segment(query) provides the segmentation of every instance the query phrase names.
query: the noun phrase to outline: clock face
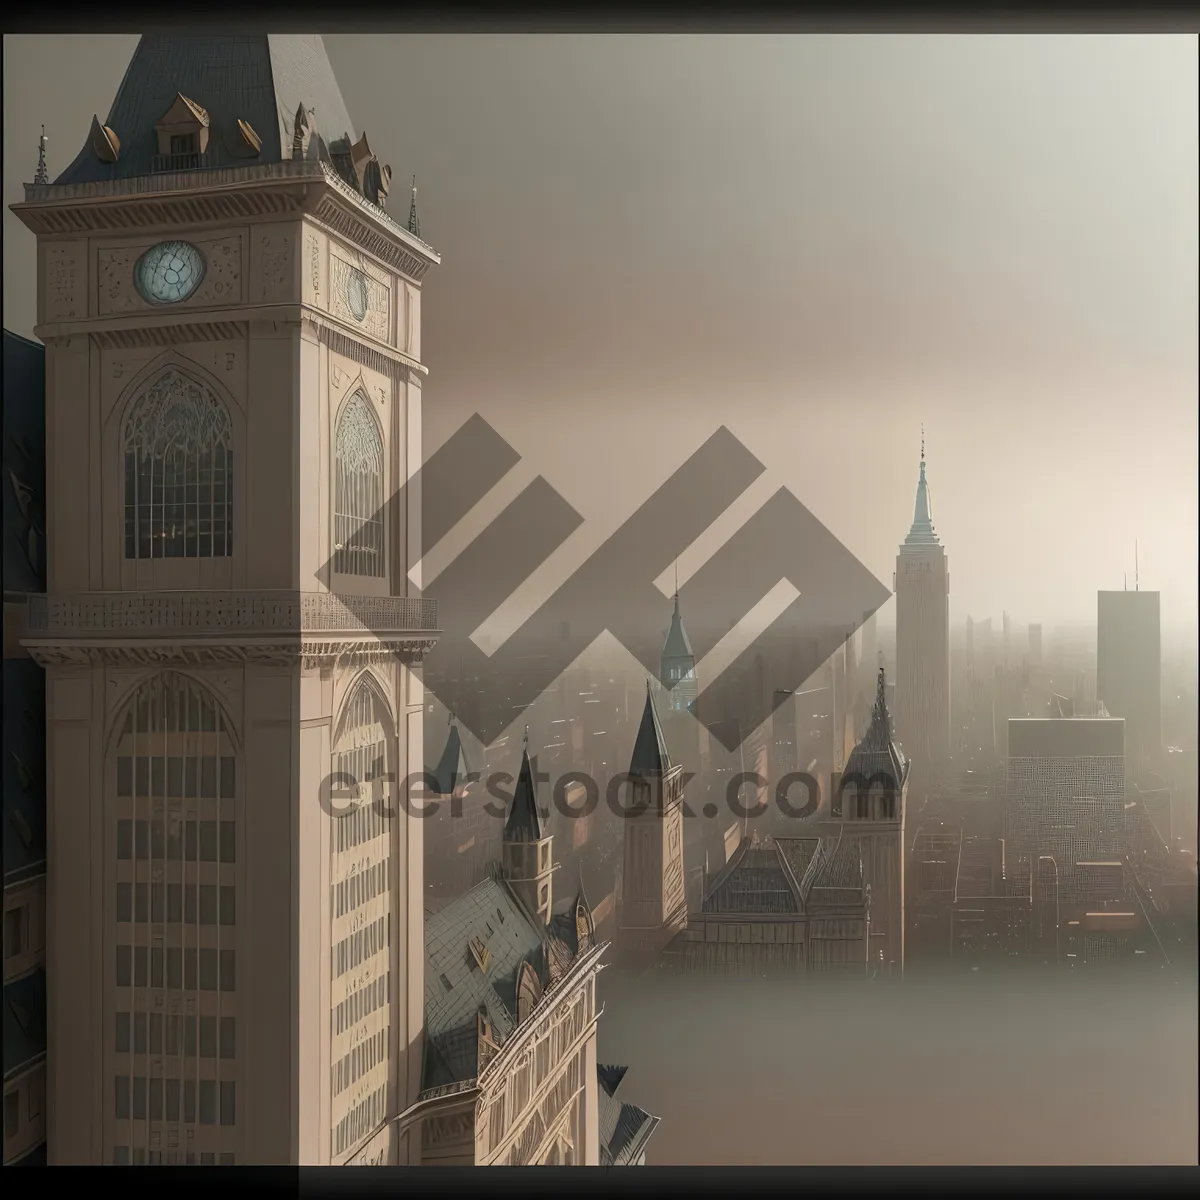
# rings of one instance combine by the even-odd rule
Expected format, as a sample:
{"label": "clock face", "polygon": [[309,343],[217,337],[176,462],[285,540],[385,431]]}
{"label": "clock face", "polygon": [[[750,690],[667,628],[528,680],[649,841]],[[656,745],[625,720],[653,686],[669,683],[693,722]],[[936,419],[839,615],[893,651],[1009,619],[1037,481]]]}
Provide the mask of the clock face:
{"label": "clock face", "polygon": [[346,286],[346,300],[351,313],[355,320],[360,322],[364,321],[367,314],[369,297],[366,277],[359,269],[352,269],[347,277]]}
{"label": "clock face", "polygon": [[196,247],[184,242],[164,242],[153,247],[140,258],[135,268],[135,283],[140,293],[147,301],[157,304],[172,304],[186,299],[193,294],[205,276],[205,259]]}

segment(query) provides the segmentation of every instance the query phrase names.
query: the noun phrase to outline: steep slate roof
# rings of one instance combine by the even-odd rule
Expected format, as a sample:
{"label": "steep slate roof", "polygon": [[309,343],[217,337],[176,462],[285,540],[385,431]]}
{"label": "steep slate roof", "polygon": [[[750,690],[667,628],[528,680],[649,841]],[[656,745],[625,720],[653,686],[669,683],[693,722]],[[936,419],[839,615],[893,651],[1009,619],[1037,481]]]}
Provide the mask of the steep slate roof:
{"label": "steep slate roof", "polygon": [[[426,1059],[423,1083],[424,1088],[474,1078],[477,1072],[478,1037],[477,1015],[484,1010],[500,1043],[517,1027],[516,993],[520,968],[529,960],[542,976],[543,936],[513,893],[500,880],[488,879],[425,919],[425,981]],[[487,973],[481,972],[470,950],[471,938],[478,938],[488,951]]]}
{"label": "steep slate roof", "polygon": [[[426,1052],[422,1084],[425,1089],[476,1078],[478,1063],[478,1015],[482,1010],[491,1025],[494,1038],[499,1046],[518,1028],[517,994],[523,964],[531,964],[543,989],[548,989],[567,972],[579,956],[596,946],[594,920],[582,887],[574,898],[557,903],[549,927],[541,927],[501,877],[487,879],[425,919],[425,984]],[[474,938],[487,950],[487,970],[482,972],[470,946]]]}
{"label": "steep slate roof", "polygon": [[817,838],[773,838],[759,844],[744,841],[709,886],[702,906],[705,913],[780,915],[804,913],[811,904],[852,903],[862,900],[864,883],[859,839],[845,833]]}
{"label": "steep slate roof", "polygon": [[615,1094],[628,1068],[599,1065],[597,1069],[599,1084],[599,1135],[602,1166],[627,1166],[637,1161],[660,1120],[634,1105],[622,1103]]}
{"label": "steep slate roof", "polygon": [[909,764],[892,733],[891,719],[886,700],[886,681],[884,667],[879,667],[877,683],[877,695],[870,726],[866,734],[850,754],[839,787],[844,788],[850,781],[852,776],[858,775],[869,784],[872,779],[882,778],[891,781],[891,786],[898,792],[907,778]]}
{"label": "steep slate roof", "polygon": [[[209,35],[173,33],[142,35],[105,122],[121,142],[116,164],[101,163],[88,143],[55,183],[72,184],[149,175],[158,144],[155,126],[182,94],[192,105],[201,107],[210,118],[209,165],[273,164],[290,159],[295,113],[303,103],[316,129],[309,155],[331,161],[330,147],[340,141],[354,142],[355,131],[319,34]],[[240,120],[247,122],[262,140],[260,153],[252,160],[232,156],[227,148]]]}
{"label": "steep slate roof", "polygon": [[649,776],[662,775],[671,770],[672,764],[664,735],[659,721],[648,680],[645,704],[631,759],[629,771],[630,775]]}

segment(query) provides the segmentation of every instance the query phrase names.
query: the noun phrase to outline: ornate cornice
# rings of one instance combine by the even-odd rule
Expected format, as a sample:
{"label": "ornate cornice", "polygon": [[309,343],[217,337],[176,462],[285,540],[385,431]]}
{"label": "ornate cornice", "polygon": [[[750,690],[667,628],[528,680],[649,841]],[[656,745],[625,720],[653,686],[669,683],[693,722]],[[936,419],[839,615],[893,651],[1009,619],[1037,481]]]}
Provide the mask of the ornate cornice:
{"label": "ornate cornice", "polygon": [[391,346],[377,348],[363,340],[363,335],[350,336],[327,314],[306,306],[300,319],[329,349],[381,374],[419,383],[421,376],[428,374],[428,368],[417,360]]}
{"label": "ornate cornice", "polygon": [[398,660],[407,665],[418,665],[436,643],[436,639],[407,638],[382,641],[334,642],[297,641],[288,643],[224,644],[163,644],[55,642],[31,639],[22,642],[31,657],[43,667],[64,665],[124,667],[137,666],[177,666],[200,667],[236,665],[298,667],[304,670],[362,666]]}
{"label": "ornate cornice", "polygon": [[43,665],[163,665],[261,664],[318,668],[388,661],[419,662],[437,642],[436,605],[432,600],[401,597],[340,596],[331,593],[215,592],[197,593],[104,593],[30,598],[25,649]]}
{"label": "ornate cornice", "polygon": [[203,224],[242,224],[266,219],[308,215],[417,283],[440,258],[437,252],[355,191],[325,163],[307,161],[171,173],[84,184],[25,185],[25,202],[11,207],[26,226],[41,237],[117,233]]}
{"label": "ornate cornice", "polygon": [[172,325],[152,326],[94,331],[90,335],[102,349],[131,349],[213,341],[228,341],[243,340],[247,333],[247,323],[243,321],[197,321]]}

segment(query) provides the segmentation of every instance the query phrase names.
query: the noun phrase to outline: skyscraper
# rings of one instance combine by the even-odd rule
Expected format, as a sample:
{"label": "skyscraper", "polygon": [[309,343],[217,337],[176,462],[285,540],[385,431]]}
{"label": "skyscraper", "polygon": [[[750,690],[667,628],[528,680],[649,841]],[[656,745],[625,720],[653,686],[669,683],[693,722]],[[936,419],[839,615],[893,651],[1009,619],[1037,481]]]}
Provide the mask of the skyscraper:
{"label": "skyscraper", "polygon": [[945,763],[950,753],[949,575],[947,558],[933,527],[923,440],[913,523],[898,553],[896,575],[897,620],[896,709],[896,734],[913,762],[918,781],[926,769]]}
{"label": "skyscraper", "polygon": [[50,1164],[394,1163],[412,1161],[413,1141],[392,1123],[418,1093],[422,1020],[422,831],[398,782],[421,772],[423,693],[411,669],[437,636],[434,603],[411,595],[407,574],[421,556],[401,486],[421,463],[420,283],[439,256],[385,210],[390,171],[354,131],[320,38],[312,35],[144,35],[104,123],[95,116],[85,146],[55,183],[32,183],[14,212],[38,236],[38,336],[46,345],[48,595],[32,608],[26,645],[46,670],[48,857],[47,1127]]}
{"label": "skyscraper", "polygon": [[1111,718],[1074,717],[1059,719],[1011,719],[1007,722],[1008,756],[1005,825],[1006,872],[1011,879],[1029,882],[1040,856],[1049,855],[1056,865],[1057,894],[1062,902],[1086,901],[1096,895],[1097,864],[1119,863],[1124,857],[1124,721]]}
{"label": "skyscraper", "polygon": [[1098,596],[1097,658],[1097,699],[1103,702],[1110,715],[1125,718],[1125,752],[1128,769],[1135,772],[1156,765],[1162,753],[1162,690],[1159,592],[1099,591]]}

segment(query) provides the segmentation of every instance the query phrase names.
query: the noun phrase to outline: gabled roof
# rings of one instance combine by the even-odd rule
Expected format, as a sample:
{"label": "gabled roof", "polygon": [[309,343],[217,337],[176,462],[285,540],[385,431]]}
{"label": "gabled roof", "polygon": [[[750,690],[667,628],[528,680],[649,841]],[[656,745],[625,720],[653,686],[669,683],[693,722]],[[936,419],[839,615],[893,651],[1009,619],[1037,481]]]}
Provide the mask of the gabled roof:
{"label": "gabled roof", "polygon": [[615,1098],[616,1091],[628,1068],[602,1065],[597,1067],[599,1086],[599,1135],[602,1166],[626,1166],[637,1162],[660,1120],[634,1105],[623,1103]]}
{"label": "gabled roof", "polygon": [[537,804],[537,786],[526,743],[523,753],[522,762],[511,806],[504,830],[504,839],[509,842],[530,843],[540,841],[545,836]]}
{"label": "gabled roof", "polygon": [[654,704],[649,682],[647,680],[646,700],[630,763],[629,774],[640,776],[654,776],[666,774],[672,769],[670,756]]}
{"label": "gabled roof", "polygon": [[706,914],[803,915],[812,904],[852,902],[863,895],[864,881],[859,841],[843,829],[838,834],[811,838],[772,838],[758,844],[744,840],[709,886],[701,906]]}
{"label": "gabled roof", "polygon": [[172,33],[142,35],[104,124],[115,133],[121,145],[116,163],[102,163],[87,144],[55,183],[74,184],[149,175],[158,149],[156,126],[181,94],[210,118],[210,159],[215,164],[238,161],[235,155],[225,159],[228,139],[238,135],[237,120],[247,121],[263,141],[256,162],[267,165],[290,159],[295,115],[301,106],[311,114],[318,136],[313,138],[317,156],[331,162],[331,146],[355,141],[355,131],[319,34],[209,35]]}

